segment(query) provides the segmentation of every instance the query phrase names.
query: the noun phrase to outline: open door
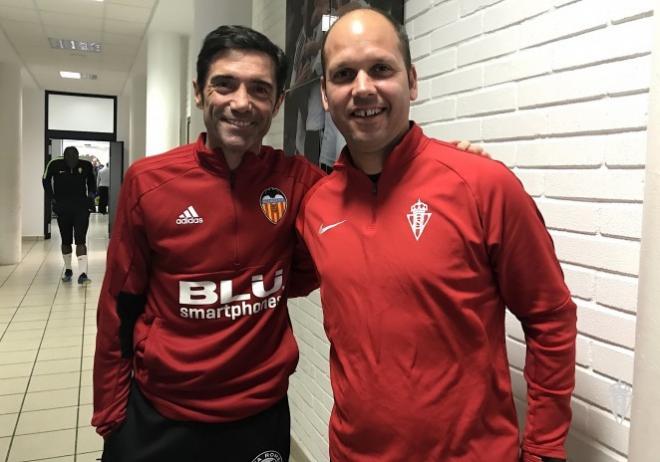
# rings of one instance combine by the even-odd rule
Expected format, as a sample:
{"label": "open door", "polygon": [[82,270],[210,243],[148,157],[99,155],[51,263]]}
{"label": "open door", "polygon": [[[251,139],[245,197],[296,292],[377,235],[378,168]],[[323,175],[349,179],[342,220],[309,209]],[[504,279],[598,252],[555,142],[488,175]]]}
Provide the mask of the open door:
{"label": "open door", "polygon": [[123,181],[124,149],[124,144],[121,140],[114,142],[110,142],[109,166],[110,170],[110,182],[109,193],[108,234],[112,234],[112,227],[114,223],[118,201],[120,188]]}

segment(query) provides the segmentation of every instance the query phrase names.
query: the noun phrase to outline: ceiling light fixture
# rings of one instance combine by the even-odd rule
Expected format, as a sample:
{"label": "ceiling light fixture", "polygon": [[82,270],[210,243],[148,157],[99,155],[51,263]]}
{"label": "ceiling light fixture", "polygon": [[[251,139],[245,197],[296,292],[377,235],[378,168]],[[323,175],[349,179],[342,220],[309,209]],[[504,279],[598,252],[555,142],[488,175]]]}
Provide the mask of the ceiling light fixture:
{"label": "ceiling light fixture", "polygon": [[98,76],[96,74],[84,73],[68,71],[60,71],[59,73],[62,78],[73,79],[97,80]]}
{"label": "ceiling light fixture", "polygon": [[102,50],[102,46],[100,42],[89,41],[85,41],[69,39],[60,39],[49,37],[49,41],[51,48],[56,49],[77,50],[75,51],[91,52],[100,53]]}
{"label": "ceiling light fixture", "polygon": [[62,78],[71,79],[81,79],[81,73],[77,72],[65,71],[60,71],[59,73]]}

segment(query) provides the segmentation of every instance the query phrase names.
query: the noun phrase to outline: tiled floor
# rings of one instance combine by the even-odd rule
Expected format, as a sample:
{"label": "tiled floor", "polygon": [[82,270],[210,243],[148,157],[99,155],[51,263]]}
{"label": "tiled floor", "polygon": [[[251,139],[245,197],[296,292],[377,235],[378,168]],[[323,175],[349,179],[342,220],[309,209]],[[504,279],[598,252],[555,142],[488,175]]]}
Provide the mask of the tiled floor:
{"label": "tiled floor", "polygon": [[[89,272],[92,284],[86,287],[78,286],[77,282],[62,283],[60,279],[63,269],[57,225],[53,223],[53,238],[47,241],[23,241],[23,260],[18,265],[0,266],[0,461],[92,462],[99,458],[103,442],[90,425],[92,409],[92,370],[96,325],[96,305],[105,267],[107,216],[92,214],[88,236]],[[77,279],[78,273],[74,257],[74,274]]]}

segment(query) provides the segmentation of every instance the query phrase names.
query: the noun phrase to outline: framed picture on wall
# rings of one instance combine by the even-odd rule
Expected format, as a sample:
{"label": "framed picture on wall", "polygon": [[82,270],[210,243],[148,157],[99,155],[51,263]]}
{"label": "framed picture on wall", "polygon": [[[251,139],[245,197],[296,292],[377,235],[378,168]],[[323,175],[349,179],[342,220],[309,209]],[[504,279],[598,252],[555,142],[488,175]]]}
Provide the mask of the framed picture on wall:
{"label": "framed picture on wall", "polygon": [[286,53],[290,61],[290,71],[287,81],[287,87],[284,111],[284,136],[283,145],[286,153],[292,155],[304,155],[312,162],[327,171],[331,169],[345,143],[343,138],[336,128],[330,116],[323,110],[320,91],[321,63],[321,48],[323,37],[333,20],[346,11],[359,6],[372,6],[389,13],[401,23],[403,19],[403,0],[287,0],[286,23]]}

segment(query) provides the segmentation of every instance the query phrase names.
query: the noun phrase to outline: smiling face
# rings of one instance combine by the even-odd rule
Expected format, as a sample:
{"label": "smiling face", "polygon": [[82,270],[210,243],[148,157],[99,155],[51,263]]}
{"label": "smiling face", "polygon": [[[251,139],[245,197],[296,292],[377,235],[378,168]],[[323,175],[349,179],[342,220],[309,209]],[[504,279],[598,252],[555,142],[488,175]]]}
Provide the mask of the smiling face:
{"label": "smiling face", "polygon": [[207,131],[206,147],[222,149],[226,156],[241,156],[247,151],[258,152],[263,138],[268,131],[273,117],[278,111],[281,101],[277,97],[274,60],[264,52],[248,50],[232,49],[218,54],[210,66],[203,89],[194,81],[195,100],[198,107],[203,110],[204,121]]}
{"label": "smiling face", "polygon": [[414,67],[407,71],[396,31],[387,19],[377,12],[369,10],[358,10],[341,17],[330,31],[325,46],[326,70],[322,87],[324,107],[330,112],[335,123],[346,139],[347,144],[356,162],[360,156],[377,156],[384,158],[408,130],[410,102],[417,98],[417,82]]}

